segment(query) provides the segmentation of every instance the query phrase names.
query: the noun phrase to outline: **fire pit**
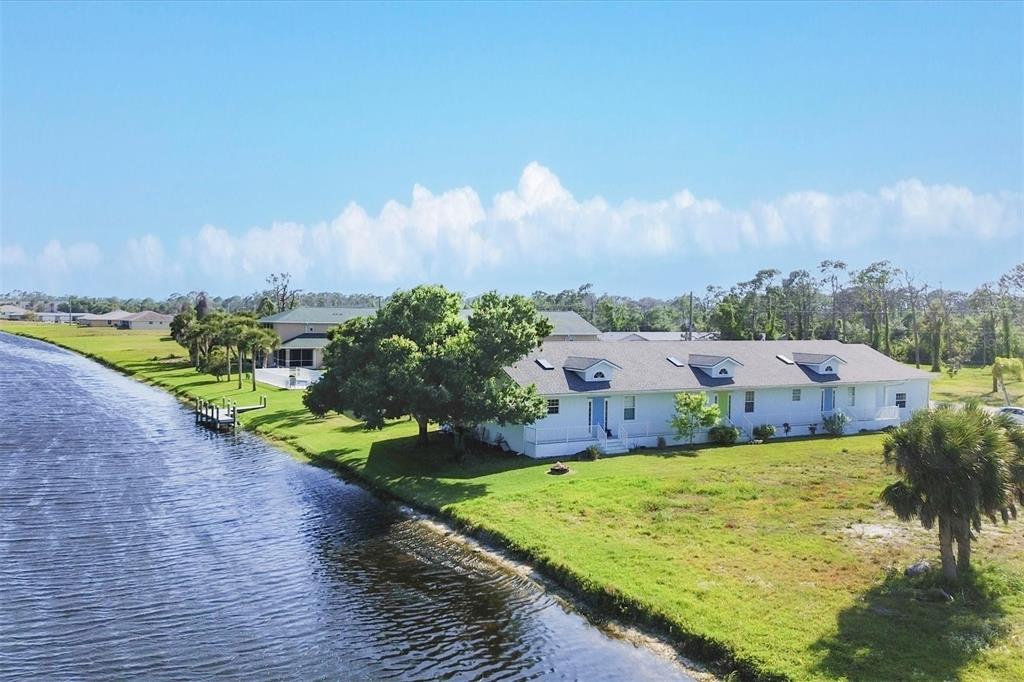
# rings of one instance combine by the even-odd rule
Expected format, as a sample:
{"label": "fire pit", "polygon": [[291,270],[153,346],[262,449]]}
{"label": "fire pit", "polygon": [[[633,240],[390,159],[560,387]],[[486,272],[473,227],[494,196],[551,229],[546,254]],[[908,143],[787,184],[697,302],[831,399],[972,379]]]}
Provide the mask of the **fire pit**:
{"label": "fire pit", "polygon": [[564,474],[569,473],[570,470],[568,466],[560,462],[557,462],[549,468],[549,474],[556,475],[560,475]]}

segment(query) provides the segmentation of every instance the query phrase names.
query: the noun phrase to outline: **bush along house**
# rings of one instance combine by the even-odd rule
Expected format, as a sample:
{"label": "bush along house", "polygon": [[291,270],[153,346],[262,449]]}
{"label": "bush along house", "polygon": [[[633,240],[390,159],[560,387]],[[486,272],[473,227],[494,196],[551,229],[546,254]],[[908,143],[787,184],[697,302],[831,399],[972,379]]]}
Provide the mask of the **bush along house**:
{"label": "bush along house", "polygon": [[[480,426],[481,438],[531,457],[563,457],[594,446],[608,455],[638,448],[680,444],[670,423],[675,414],[675,394],[682,392],[703,392],[709,402],[719,405],[722,423],[738,428],[743,438],[753,438],[756,427],[774,426],[775,437],[800,436],[825,432],[826,420],[846,422],[845,433],[881,429],[905,422],[914,411],[928,407],[930,375],[902,364],[865,345],[825,340],[803,341],[651,341],[644,343],[573,342],[545,342],[541,348],[506,369],[509,379],[524,386],[535,385],[547,402],[547,416],[530,425],[489,423]],[[699,433],[694,442],[708,442],[708,430]]]}

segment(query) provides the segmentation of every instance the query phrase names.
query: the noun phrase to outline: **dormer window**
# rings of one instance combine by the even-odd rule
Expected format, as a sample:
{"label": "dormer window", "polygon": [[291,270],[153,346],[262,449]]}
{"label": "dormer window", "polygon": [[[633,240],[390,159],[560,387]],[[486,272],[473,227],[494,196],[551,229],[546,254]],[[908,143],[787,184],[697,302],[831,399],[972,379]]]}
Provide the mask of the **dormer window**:
{"label": "dormer window", "polygon": [[614,378],[615,371],[622,368],[609,360],[602,358],[595,358],[571,356],[566,358],[563,364],[564,369],[574,373],[582,380],[588,382],[611,382]]}
{"label": "dormer window", "polygon": [[836,368],[842,364],[846,364],[846,361],[836,355],[816,353],[796,352],[792,354],[795,363],[808,370],[821,375],[835,375],[837,372]]}
{"label": "dormer window", "polygon": [[690,354],[688,357],[688,364],[692,367],[699,369],[709,377],[716,379],[731,379],[734,375],[737,368],[744,366],[732,357],[701,354]]}

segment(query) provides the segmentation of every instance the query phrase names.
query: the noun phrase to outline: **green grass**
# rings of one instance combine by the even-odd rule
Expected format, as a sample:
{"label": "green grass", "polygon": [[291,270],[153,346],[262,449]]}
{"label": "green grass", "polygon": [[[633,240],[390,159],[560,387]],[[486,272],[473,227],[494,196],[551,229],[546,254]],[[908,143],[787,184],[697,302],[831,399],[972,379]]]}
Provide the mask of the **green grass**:
{"label": "green grass", "polygon": [[[399,421],[378,432],[367,432],[343,415],[316,421],[302,407],[301,394],[259,386],[268,399],[268,409],[242,415],[246,425],[279,440],[291,450],[336,465],[408,502],[442,513],[466,527],[493,536],[600,605],[640,615],[668,629],[687,650],[709,657],[727,651],[735,668],[761,675],[805,679],[911,679],[1024,680],[1024,537],[1020,526],[985,526],[976,545],[977,576],[952,605],[917,601],[915,589],[928,586],[903,578],[898,569],[920,557],[937,559],[934,534],[898,521],[877,503],[878,493],[891,477],[880,464],[881,435],[863,435],[678,452],[653,452],[571,464],[572,474],[548,476],[546,463],[479,455],[455,463],[443,442],[422,451],[412,447],[416,425]],[[0,324],[0,329],[30,334],[91,354],[172,391],[214,399],[225,396],[251,403],[252,392],[197,374],[182,362],[183,350],[156,334],[42,325]]]}
{"label": "green grass", "polygon": [[[946,372],[932,373],[931,399],[940,402],[961,402],[973,398],[987,405],[1002,406],[1005,402],[1002,390],[992,393],[991,366],[965,366],[951,377]],[[1024,382],[1008,382],[1006,386],[1012,405],[1024,405]],[[928,372],[929,366],[922,366]]]}

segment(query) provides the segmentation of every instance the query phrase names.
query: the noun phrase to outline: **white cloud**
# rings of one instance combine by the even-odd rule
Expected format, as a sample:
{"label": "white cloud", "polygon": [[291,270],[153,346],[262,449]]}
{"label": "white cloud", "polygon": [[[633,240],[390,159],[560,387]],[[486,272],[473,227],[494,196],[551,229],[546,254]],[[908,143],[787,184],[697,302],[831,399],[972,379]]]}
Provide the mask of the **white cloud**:
{"label": "white cloud", "polygon": [[[661,200],[627,200],[615,205],[600,196],[577,200],[550,169],[533,162],[524,169],[515,188],[497,194],[487,207],[470,186],[436,194],[417,184],[408,203],[390,200],[375,217],[353,202],[335,218],[311,226],[278,222],[267,228],[253,228],[238,236],[210,224],[182,244],[182,254],[195,260],[204,274],[228,277],[287,271],[299,277],[309,270],[376,283],[420,280],[454,274],[468,276],[482,269],[554,267],[571,263],[645,262],[691,255],[725,254],[744,249],[799,249],[831,254],[872,242],[890,247],[929,236],[959,235],[981,240],[1022,233],[1024,202],[1020,193],[977,194],[967,188],[950,185],[926,185],[912,178],[873,192],[857,191],[839,195],[804,190],[739,208],[683,190]],[[140,240],[139,249],[148,256],[153,252]]]}
{"label": "white cloud", "polygon": [[26,261],[26,255],[23,249],[18,245],[5,245],[0,248],[0,265],[7,267],[14,267],[23,265]]}
{"label": "white cloud", "polygon": [[137,238],[128,239],[127,245],[128,263],[130,269],[140,271],[149,275],[159,275],[164,272],[165,264],[163,244],[159,238],[150,234]]}
{"label": "white cloud", "polygon": [[300,276],[307,270],[313,256],[307,248],[307,228],[295,223],[274,223],[268,228],[254,227],[238,237],[231,235],[227,230],[210,225],[203,226],[195,238],[183,241],[181,250],[184,257],[195,258],[201,271],[207,275],[229,279],[241,274],[248,275],[284,271]]}
{"label": "white cloud", "polygon": [[40,271],[44,274],[52,277],[65,275],[77,271],[92,270],[99,264],[102,259],[100,250],[96,244],[89,242],[79,242],[65,246],[58,240],[53,239],[47,242],[37,257],[37,264]]}

